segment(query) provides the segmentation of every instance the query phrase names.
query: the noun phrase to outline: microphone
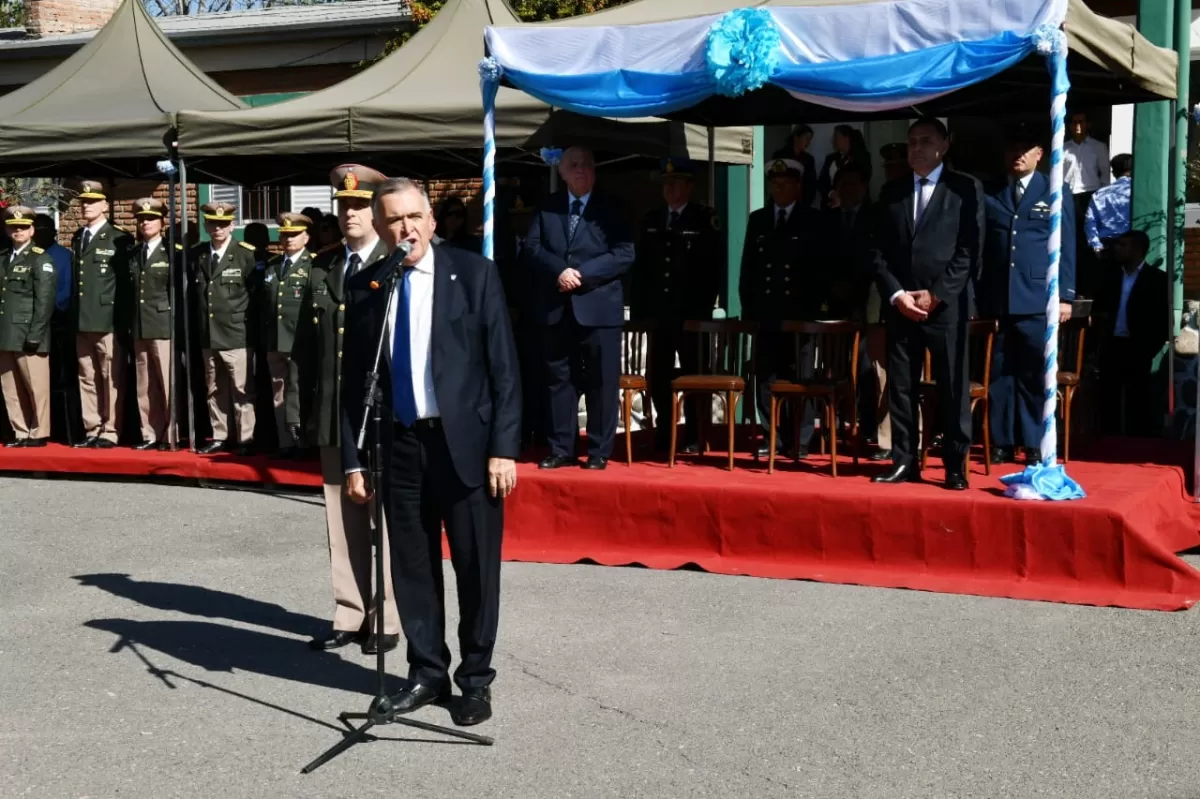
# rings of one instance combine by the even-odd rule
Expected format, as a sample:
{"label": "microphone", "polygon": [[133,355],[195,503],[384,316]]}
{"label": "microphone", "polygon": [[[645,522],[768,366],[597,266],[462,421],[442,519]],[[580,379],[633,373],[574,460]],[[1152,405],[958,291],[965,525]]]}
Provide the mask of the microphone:
{"label": "microphone", "polygon": [[384,273],[387,277],[371,281],[370,288],[376,290],[384,286],[379,280],[402,279],[404,270],[403,261],[412,251],[412,244],[407,241],[403,241],[398,244],[397,248],[388,258],[384,265]]}

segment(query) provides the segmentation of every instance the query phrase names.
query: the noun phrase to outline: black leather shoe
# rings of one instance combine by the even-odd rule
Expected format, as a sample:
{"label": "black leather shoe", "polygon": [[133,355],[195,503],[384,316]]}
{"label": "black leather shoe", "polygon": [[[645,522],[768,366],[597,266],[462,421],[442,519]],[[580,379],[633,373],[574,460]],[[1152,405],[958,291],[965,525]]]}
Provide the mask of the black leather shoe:
{"label": "black leather shoe", "polygon": [[158,442],[144,442],[133,447],[134,450],[139,451],[144,451],[155,450],[159,448]]}
{"label": "black leather shoe", "polygon": [[949,490],[958,491],[963,491],[968,490],[969,486],[967,478],[964,474],[956,472],[947,472],[944,483],[944,487]]}
{"label": "black leather shoe", "polygon": [[155,448],[159,451],[167,452],[171,450],[171,445],[167,442],[158,442]]}
{"label": "black leather shoe", "polygon": [[700,453],[700,445],[692,442],[691,444],[687,444],[677,449],[677,454],[686,455],[696,455]]}
{"label": "black leather shoe", "polygon": [[462,697],[451,707],[451,717],[454,724],[458,726],[474,726],[490,719],[492,715],[490,687],[464,690]]}
{"label": "black leather shoe", "polygon": [[98,440],[96,437],[89,437],[72,445],[72,448],[80,449],[85,448],[94,448],[94,442]]}
{"label": "black leather shoe", "polygon": [[378,643],[381,639],[384,652],[389,652],[397,648],[399,641],[399,634],[384,634],[382,638],[378,640],[376,635],[372,632],[367,638],[362,647],[362,653],[369,655],[377,654],[378,650]]}
{"label": "black leather shoe", "polygon": [[550,455],[542,460],[539,464],[539,469],[557,469],[577,465],[578,461],[573,457]]}
{"label": "black leather shoe", "polygon": [[1040,449],[1034,448],[1025,448],[1024,453],[1025,461],[1026,465],[1034,465],[1040,463],[1042,459],[1042,455]]}
{"label": "black leather shoe", "polygon": [[892,457],[892,453],[890,449],[878,449],[869,456],[869,460],[873,462],[881,462],[891,460]]}
{"label": "black leather shoe", "polygon": [[[769,445],[765,444],[758,448],[755,455],[760,459],[769,459],[770,451]],[[785,455],[785,449],[783,445],[777,442],[776,455],[778,457]]]}
{"label": "black leather shoe", "polygon": [[990,460],[994,464],[1004,464],[1013,463],[1015,459],[1013,447],[994,447],[991,452]]}
{"label": "black leather shoe", "polygon": [[892,484],[908,482],[921,482],[921,476],[920,469],[913,464],[900,464],[894,466],[887,471],[875,476],[872,480],[873,483]]}
{"label": "black leather shoe", "polygon": [[100,438],[95,438],[90,445],[91,448],[100,449],[111,449],[116,448],[117,444],[106,439]]}
{"label": "black leather shoe", "polygon": [[580,467],[586,470],[605,470],[607,467],[608,459],[600,456],[589,456],[587,460]]}
{"label": "black leather shoe", "polygon": [[222,451],[225,446],[225,441],[213,440],[197,450],[197,454],[204,455],[208,455],[215,454]]}
{"label": "black leather shoe", "polygon": [[419,683],[414,683],[411,687],[390,698],[394,709],[397,714],[407,714],[432,703],[448,703],[453,696],[448,682],[436,687]]}
{"label": "black leather shoe", "polygon": [[333,630],[331,633],[323,637],[311,639],[309,643],[310,648],[314,650],[323,651],[338,649],[355,642],[363,640],[361,633],[338,630]]}
{"label": "black leather shoe", "polygon": [[797,449],[795,456],[795,460],[803,460],[808,458],[810,453],[808,446],[802,446]]}
{"label": "black leather shoe", "polygon": [[46,447],[48,443],[48,438],[28,438],[18,444],[24,448],[37,448]]}

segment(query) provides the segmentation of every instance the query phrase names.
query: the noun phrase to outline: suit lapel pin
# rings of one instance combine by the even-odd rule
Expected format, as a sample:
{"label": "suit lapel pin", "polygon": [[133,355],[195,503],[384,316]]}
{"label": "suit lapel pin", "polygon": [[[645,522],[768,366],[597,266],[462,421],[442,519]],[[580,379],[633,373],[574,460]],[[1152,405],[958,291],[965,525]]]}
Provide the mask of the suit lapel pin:
{"label": "suit lapel pin", "polygon": [[457,279],[457,275],[452,273],[450,276],[450,280],[452,281],[454,281]]}

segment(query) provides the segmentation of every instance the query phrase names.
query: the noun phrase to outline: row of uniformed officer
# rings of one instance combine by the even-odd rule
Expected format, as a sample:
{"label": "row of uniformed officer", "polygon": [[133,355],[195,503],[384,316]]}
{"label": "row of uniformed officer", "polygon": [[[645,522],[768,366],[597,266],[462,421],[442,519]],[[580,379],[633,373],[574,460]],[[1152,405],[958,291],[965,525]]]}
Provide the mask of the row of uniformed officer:
{"label": "row of uniformed officer", "polygon": [[56,283],[54,266],[49,256],[33,243],[34,212],[24,205],[7,209],[5,222],[12,248],[0,250],[0,383],[9,420],[16,436],[15,447],[40,447],[46,445],[50,432],[50,319],[54,310]]}
{"label": "row of uniformed officer", "polygon": [[303,214],[286,212],[277,217],[279,239],[283,252],[272,257],[267,263],[263,283],[261,316],[263,324],[262,341],[271,384],[275,426],[282,455],[293,455],[301,442],[299,423],[289,424],[288,418],[298,419],[299,399],[297,391],[287,389],[296,384],[296,368],[292,355],[298,321],[305,309],[303,297],[313,265],[313,259],[307,248],[312,220]]}

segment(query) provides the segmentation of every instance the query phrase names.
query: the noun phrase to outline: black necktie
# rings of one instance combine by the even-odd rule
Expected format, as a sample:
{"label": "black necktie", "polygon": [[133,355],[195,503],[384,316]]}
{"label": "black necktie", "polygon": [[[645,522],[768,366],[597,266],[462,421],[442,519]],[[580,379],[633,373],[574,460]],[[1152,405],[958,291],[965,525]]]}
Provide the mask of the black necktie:
{"label": "black necktie", "polygon": [[348,261],[346,269],[346,276],[349,277],[356,273],[360,267],[362,263],[360,256],[356,253],[352,253]]}
{"label": "black necktie", "polygon": [[668,226],[668,230],[674,230],[679,220],[680,215],[678,211],[672,210],[669,215]]}
{"label": "black necktie", "polygon": [[282,263],[282,269],[280,279],[285,280],[291,265],[291,261],[290,257],[285,257]]}
{"label": "black necktie", "polygon": [[1017,180],[1014,184],[1013,189],[1013,193],[1014,207],[1019,206],[1023,197],[1024,187],[1021,180]]}
{"label": "black necktie", "polygon": [[85,229],[82,239],[81,244],[81,253],[87,250],[91,242],[92,238],[92,231],[89,229]]}
{"label": "black necktie", "polygon": [[783,209],[779,209],[777,216],[776,225],[776,230],[781,230],[785,227],[788,218],[787,211]]}
{"label": "black necktie", "polygon": [[930,181],[927,177],[921,177],[918,182],[917,194],[915,210],[915,221],[919,222],[925,210],[926,201],[925,194],[925,187],[929,185]]}

